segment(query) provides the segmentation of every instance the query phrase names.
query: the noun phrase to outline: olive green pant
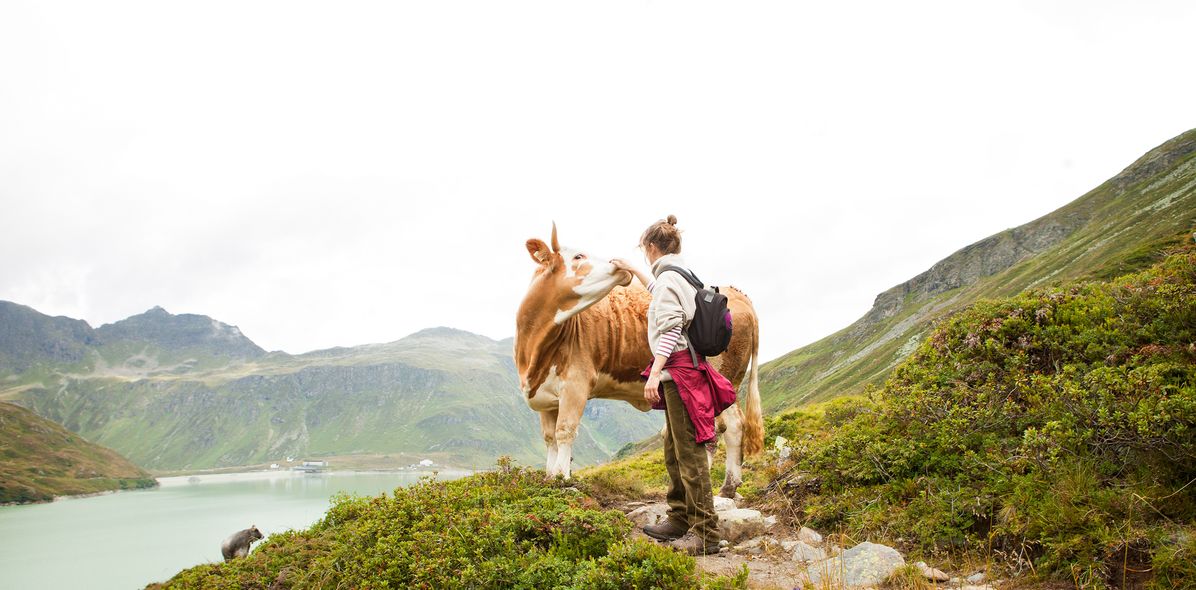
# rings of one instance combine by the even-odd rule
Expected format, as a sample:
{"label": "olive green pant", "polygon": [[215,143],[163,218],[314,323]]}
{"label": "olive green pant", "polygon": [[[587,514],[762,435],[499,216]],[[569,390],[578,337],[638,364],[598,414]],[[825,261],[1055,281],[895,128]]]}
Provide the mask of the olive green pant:
{"label": "olive green pant", "polygon": [[663,383],[667,427],[664,439],[664,461],[670,480],[667,496],[669,518],[687,525],[693,533],[699,536],[707,543],[717,542],[719,538],[718,518],[714,508],[709,467],[705,445],[696,443],[696,432],[688,413],[680,397],[677,385],[670,380]]}

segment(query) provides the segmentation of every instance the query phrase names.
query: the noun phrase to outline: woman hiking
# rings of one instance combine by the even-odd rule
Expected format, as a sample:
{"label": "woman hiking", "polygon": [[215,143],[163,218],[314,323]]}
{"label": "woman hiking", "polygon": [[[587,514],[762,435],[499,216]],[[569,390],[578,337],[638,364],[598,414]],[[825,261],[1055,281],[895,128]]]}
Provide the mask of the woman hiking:
{"label": "woman hiking", "polygon": [[[718,516],[715,512],[706,445],[718,443],[715,435],[699,441],[696,432],[714,433],[716,396],[734,401],[735,389],[703,357],[691,355],[685,329],[694,317],[696,289],[682,274],[666,269],[673,266],[688,269],[680,256],[682,240],[673,215],[650,226],[641,236],[640,245],[651,268],[654,281],[622,259],[611,260],[616,267],[633,273],[651,292],[652,298],[648,311],[648,340],[655,359],[642,375],[646,378],[644,397],[656,409],[665,409],[664,461],[670,480],[667,498],[669,508],[667,518],[659,524],[644,526],[644,533],[691,555],[718,553],[720,542]],[[697,429],[695,422],[708,426]]]}

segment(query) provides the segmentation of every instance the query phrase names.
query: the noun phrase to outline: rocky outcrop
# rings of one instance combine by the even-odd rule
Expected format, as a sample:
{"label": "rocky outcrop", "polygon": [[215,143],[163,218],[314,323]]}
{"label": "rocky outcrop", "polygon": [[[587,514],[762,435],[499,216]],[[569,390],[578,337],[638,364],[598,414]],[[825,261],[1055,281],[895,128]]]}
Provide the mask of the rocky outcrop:
{"label": "rocky outcrop", "polygon": [[[895,315],[906,305],[949,290],[973,284],[981,278],[994,275],[1054,246],[1091,221],[1095,212],[1089,207],[1076,206],[1082,203],[1078,200],[1054,212],[1025,224],[988,237],[963,248],[935,264],[928,270],[879,294],[872,308],[861,321],[864,325],[877,323]],[[1116,192],[1127,191],[1140,182],[1165,174],[1196,151],[1196,133],[1188,132],[1167,142],[1144,155],[1105,184]],[[862,331],[863,326],[854,326],[853,333]]]}
{"label": "rocky outcrop", "polygon": [[1191,131],[1170,140],[1145,154],[1107,182],[1118,190],[1125,190],[1145,180],[1155,177],[1168,171],[1177,163],[1196,151],[1196,134]]}
{"label": "rocky outcrop", "polygon": [[1088,221],[1088,216],[1079,210],[1061,215],[1044,217],[1019,227],[1002,232],[967,246],[935,264],[928,270],[905,282],[888,289],[877,296],[871,309],[853,328],[852,335],[859,336],[866,332],[868,327],[894,316],[907,305],[962,286],[973,284],[978,280],[1002,272],[1020,261],[1043,251],[1057,244]]}

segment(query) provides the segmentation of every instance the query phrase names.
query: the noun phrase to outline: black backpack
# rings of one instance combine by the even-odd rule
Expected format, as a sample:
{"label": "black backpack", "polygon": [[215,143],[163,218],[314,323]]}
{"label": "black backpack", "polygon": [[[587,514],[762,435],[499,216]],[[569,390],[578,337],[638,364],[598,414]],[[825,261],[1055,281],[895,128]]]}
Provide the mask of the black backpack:
{"label": "black backpack", "polygon": [[731,316],[727,306],[727,297],[720,293],[717,285],[708,289],[690,270],[670,265],[663,268],[661,272],[672,271],[678,273],[698,291],[695,296],[696,310],[686,332],[695,366],[697,365],[696,353],[705,356],[715,356],[725,351],[731,339],[732,331]]}

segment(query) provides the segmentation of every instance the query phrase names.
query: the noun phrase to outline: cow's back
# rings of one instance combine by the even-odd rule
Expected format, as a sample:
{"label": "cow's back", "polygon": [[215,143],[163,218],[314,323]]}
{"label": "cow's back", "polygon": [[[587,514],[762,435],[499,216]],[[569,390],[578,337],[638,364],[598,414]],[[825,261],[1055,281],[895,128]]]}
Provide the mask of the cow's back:
{"label": "cow's back", "polygon": [[[647,310],[651,295],[641,286],[637,284],[627,288],[617,287],[603,300],[581,314],[587,336],[587,352],[594,367],[620,381],[639,381],[639,373],[652,362],[652,356],[647,337]],[[758,336],[758,320],[750,299],[735,287],[721,287],[720,291],[728,297],[728,308],[732,315],[732,338],[727,350],[717,356],[708,359],[715,368],[738,388],[749,370],[751,356],[756,347]]]}
{"label": "cow's back", "polygon": [[749,298],[735,287],[720,287],[720,292],[728,297],[728,309],[732,316],[732,337],[727,349],[722,354],[708,359],[717,370],[737,387],[743,380],[749,368],[751,356],[756,347],[759,325],[754,308]]}

